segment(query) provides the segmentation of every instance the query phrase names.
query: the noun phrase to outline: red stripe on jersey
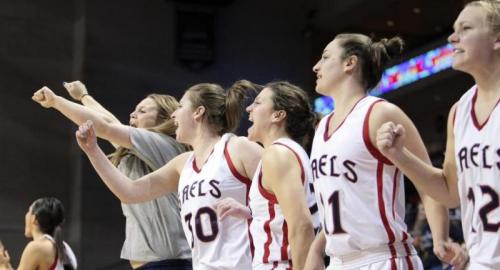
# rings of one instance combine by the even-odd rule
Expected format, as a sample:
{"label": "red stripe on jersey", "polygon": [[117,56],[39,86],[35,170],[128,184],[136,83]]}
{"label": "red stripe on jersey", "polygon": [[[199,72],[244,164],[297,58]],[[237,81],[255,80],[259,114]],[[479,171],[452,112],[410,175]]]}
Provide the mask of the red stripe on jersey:
{"label": "red stripe on jersey", "polygon": [[283,234],[283,238],[281,248],[281,260],[286,261],[289,259],[288,256],[288,247],[289,243],[288,238],[288,230],[287,223],[288,222],[284,221],[282,227]]}
{"label": "red stripe on jersey", "polygon": [[270,270],[273,270],[277,268],[278,266],[278,262],[273,262],[273,268]]}
{"label": "red stripe on jersey", "polygon": [[206,164],[213,153],[214,151],[214,149],[212,149],[212,150],[207,158],[200,168],[199,169],[197,165],[196,164],[196,160],[194,155],[193,153],[193,158],[192,165],[193,169],[196,173],[200,173],[202,168]]}
{"label": "red stripe on jersey", "polygon": [[[383,173],[384,165],[380,160],[377,164],[377,186],[378,204],[380,215],[389,240],[388,245],[393,259],[397,257],[395,247],[392,245],[395,241],[395,236],[390,226],[387,218],[384,200],[383,195]],[[391,266],[393,263],[395,268],[395,262],[391,262]]]}
{"label": "red stripe on jersey", "polygon": [[410,249],[407,242],[408,236],[406,232],[403,232],[403,239],[402,237],[404,248],[407,254],[405,257],[406,263],[407,261],[408,269],[409,270],[413,270],[413,264],[410,257]]}
{"label": "red stripe on jersey", "polygon": [[252,219],[248,219],[247,221],[248,227],[247,231],[249,239],[250,244],[250,248],[252,259],[254,258],[255,248],[253,238],[251,233],[250,228],[252,221]]}
{"label": "red stripe on jersey", "polygon": [[270,250],[269,248],[272,242],[272,238],[271,233],[270,224],[275,217],[274,203],[270,201],[269,201],[268,205],[268,209],[270,218],[264,224],[264,230],[266,233],[267,239],[264,245],[264,249],[263,262],[265,263],[269,263]]}
{"label": "red stripe on jersey", "polygon": [[[251,180],[247,177],[244,176],[239,173],[233,163],[228,151],[228,142],[230,141],[227,141],[224,148],[224,155],[227,162],[230,170],[235,178],[236,178],[240,181],[247,186],[247,199],[248,197],[248,193],[250,188],[251,182]],[[247,200],[247,204],[248,206],[248,202]]]}
{"label": "red stripe on jersey", "polygon": [[477,99],[478,89],[476,86],[475,92],[472,98],[471,111],[471,115],[473,122],[474,125],[479,131],[487,124],[492,112],[493,112],[500,101],[500,98],[497,102],[490,113],[489,112],[488,116],[484,122],[485,123],[480,124],[477,118],[475,110],[475,104]]}
{"label": "red stripe on jersey", "polygon": [[381,99],[372,103],[369,108],[366,114],[363,125],[363,140],[369,152],[373,157],[382,162],[386,164],[392,165],[392,162],[389,160],[384,156],[380,152],[372,143],[370,139],[369,126],[369,117],[374,106],[376,104],[380,102],[381,102],[385,101]]}
{"label": "red stripe on jersey", "polygon": [[[392,257],[391,260],[391,270],[397,270],[397,266],[395,261],[395,257]],[[391,252],[392,254],[392,249]]]}
{"label": "red stripe on jersey", "polygon": [[274,194],[271,193],[264,188],[262,184],[262,168],[260,172],[259,171],[258,183],[258,187],[259,191],[263,197],[274,204],[278,204],[277,198],[276,198]]}
{"label": "red stripe on jersey", "polygon": [[282,143],[276,142],[277,143],[272,143],[276,145],[281,145],[289,149],[295,156],[296,157],[300,167],[301,171],[301,180],[303,185],[305,181],[305,171],[301,160],[298,154],[290,147],[289,146]]}
{"label": "red stripe on jersey", "polygon": [[56,256],[54,261],[50,267],[49,270],[55,270],[58,262],[58,255],[56,251]]}
{"label": "red stripe on jersey", "polygon": [[334,112],[331,113],[326,122],[326,125],[323,138],[325,142],[330,139],[330,138],[343,124],[352,112],[356,107],[360,101],[367,97],[368,96],[363,96],[365,97],[360,98],[354,105],[342,121],[333,131],[332,134],[329,134],[329,127],[330,121],[334,114]]}
{"label": "red stripe on jersey", "polygon": [[399,170],[396,168],[394,173],[393,182],[393,193],[392,202],[392,209],[393,219],[395,219],[395,209],[394,204],[395,206],[395,200],[397,196],[396,197],[398,181]]}

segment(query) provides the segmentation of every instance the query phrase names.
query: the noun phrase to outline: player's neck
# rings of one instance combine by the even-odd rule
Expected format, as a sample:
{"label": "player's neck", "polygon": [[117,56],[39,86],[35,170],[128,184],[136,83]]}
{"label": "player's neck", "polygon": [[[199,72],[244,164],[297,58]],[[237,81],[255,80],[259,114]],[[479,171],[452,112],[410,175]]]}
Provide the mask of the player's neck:
{"label": "player's neck", "polygon": [[283,128],[278,128],[280,129],[272,129],[266,134],[265,139],[264,137],[261,142],[263,145],[265,149],[275,141],[281,138],[290,138],[290,137]]}

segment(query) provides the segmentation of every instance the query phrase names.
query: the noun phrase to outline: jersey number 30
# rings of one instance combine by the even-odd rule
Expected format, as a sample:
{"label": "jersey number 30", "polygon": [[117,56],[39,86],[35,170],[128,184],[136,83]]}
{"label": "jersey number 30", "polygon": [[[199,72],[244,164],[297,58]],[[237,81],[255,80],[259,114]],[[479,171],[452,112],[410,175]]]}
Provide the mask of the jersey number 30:
{"label": "jersey number 30", "polygon": [[[200,241],[205,242],[209,242],[214,240],[217,236],[219,231],[217,215],[213,209],[209,207],[201,207],[196,213],[194,217],[194,225],[197,237]],[[187,213],[184,217],[192,236],[191,243],[191,247],[195,246],[194,245],[194,236],[192,223],[193,215],[192,213]],[[208,232],[208,228],[204,228],[204,224],[201,219],[208,219],[209,221],[210,230]]]}

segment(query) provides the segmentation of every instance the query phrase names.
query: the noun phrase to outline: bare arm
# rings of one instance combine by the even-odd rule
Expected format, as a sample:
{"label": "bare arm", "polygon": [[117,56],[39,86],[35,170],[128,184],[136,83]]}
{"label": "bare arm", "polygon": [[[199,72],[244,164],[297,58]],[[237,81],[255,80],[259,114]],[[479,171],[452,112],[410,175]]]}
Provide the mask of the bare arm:
{"label": "bare arm", "polygon": [[129,129],[133,127],[126,126],[119,123],[115,123],[102,114],[86,107],[68,100],[62,97],[55,95],[48,87],[43,87],[43,88],[34,93],[32,99],[41,105],[46,108],[53,108],[57,110],[77,125],[80,125],[90,119],[94,124],[95,131],[98,137],[102,138],[109,141],[114,144],[128,148],[132,148],[132,143],[130,137],[130,133]]}
{"label": "bare arm", "polygon": [[[409,127],[404,118],[387,116],[383,118],[386,122],[376,126],[380,127],[377,132],[376,139],[376,144],[381,152],[397,166],[415,185],[420,192],[426,194],[435,200],[445,205],[450,208],[454,208],[458,206],[459,202],[456,172],[454,156],[454,140],[452,126],[454,108],[452,108],[448,122],[448,135],[444,166],[444,170],[434,167],[428,162],[428,158],[423,157],[420,152],[413,152],[420,142],[412,142],[415,138],[415,133],[413,124]],[[409,133],[407,138],[407,128]]]}
{"label": "bare arm", "polygon": [[20,270],[24,270],[39,269],[39,267],[44,266],[40,263],[46,260],[45,256],[47,252],[46,251],[40,243],[37,243],[33,241],[29,242],[23,251],[18,268],[16,269]]}
{"label": "bare arm", "polygon": [[288,149],[282,146],[277,145],[273,145],[266,148],[262,157],[263,186],[275,195],[288,225],[288,237],[291,245],[292,261],[295,268],[299,269],[303,269],[310,246],[314,239],[314,230],[311,219],[311,215],[305,197],[305,190],[302,181],[301,176],[303,172],[297,159],[293,153]]}
{"label": "bare arm", "polygon": [[182,168],[187,159],[189,153],[184,153],[176,157],[159,169],[138,179],[133,181],[120,172],[107,158],[97,144],[91,121],[88,121],[81,125],[76,133],[77,140],[80,147],[85,152],[96,171],[102,180],[113,193],[124,203],[138,203],[148,201],[161,196],[168,192],[176,192]]}
{"label": "bare arm", "polygon": [[122,123],[109,111],[105,108],[90,95],[85,85],[80,81],[74,81],[69,83],[63,83],[63,85],[66,89],[70,95],[75,101],[79,101],[86,107],[103,114],[107,117],[104,118],[110,123],[119,124]]}
{"label": "bare arm", "polygon": [[[400,123],[406,131],[406,139],[403,146],[417,159],[428,168],[432,168],[431,162],[426,150],[423,142],[416,128],[410,119],[397,107],[389,103],[380,103],[375,106],[370,122],[370,137],[373,144],[375,144],[376,140],[377,131],[384,122],[391,121]],[[449,229],[448,210],[445,206],[429,197],[425,190],[431,187],[442,192],[447,192],[447,187],[445,182],[441,179],[420,179],[421,182],[413,181],[421,196],[428,222],[433,235],[433,240],[436,246],[447,241],[449,234]],[[395,163],[405,174],[405,169],[399,167],[399,164]],[[395,159],[395,162],[400,161]]]}
{"label": "bare arm", "polygon": [[254,142],[249,141],[246,137],[234,137],[229,140],[228,146],[228,151],[237,170],[241,174],[251,180],[254,175],[262,154],[263,150],[261,146]]}
{"label": "bare arm", "polygon": [[323,256],[325,250],[326,244],[326,237],[323,230],[321,230],[316,236],[313,242],[310,247],[306,262],[304,268],[304,270],[324,270],[325,268]]}

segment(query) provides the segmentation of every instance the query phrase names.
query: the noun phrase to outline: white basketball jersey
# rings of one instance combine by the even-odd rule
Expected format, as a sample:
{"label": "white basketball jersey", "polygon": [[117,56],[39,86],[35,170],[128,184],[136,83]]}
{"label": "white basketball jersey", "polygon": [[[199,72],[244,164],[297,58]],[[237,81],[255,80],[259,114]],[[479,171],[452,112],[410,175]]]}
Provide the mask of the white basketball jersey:
{"label": "white basketball jersey", "polygon": [[458,179],[458,186],[460,198],[462,215],[462,227],[471,262],[471,269],[500,269],[500,210],[499,206],[500,184],[500,109],[498,103],[491,113],[488,120],[481,124],[477,120],[474,108],[475,101],[477,96],[477,87],[473,87],[462,96],[458,103],[454,118],[455,155]]}
{"label": "white basketball jersey", "polygon": [[[288,237],[288,228],[276,196],[265,189],[262,184],[262,165],[260,161],[251,185],[249,197],[250,197],[249,205],[252,212],[252,218],[250,230],[253,241],[254,248],[253,269],[292,269],[292,260],[290,247]],[[272,143],[281,145],[291,150],[299,162],[302,172],[301,176],[304,187],[304,194],[312,215],[313,225],[316,228],[320,226],[319,216],[314,195],[309,184],[312,183],[312,174],[309,164],[309,157],[301,146],[293,140],[285,138],[280,138]]]}
{"label": "white basketball jersey", "polygon": [[405,202],[404,197],[404,184],[403,177],[399,170],[394,166],[372,144],[369,137],[369,115],[374,104],[384,100],[368,96],[360,100],[335,131],[328,130],[328,124],[334,112],[320,120],[314,139],[311,156],[311,164],[314,180],[314,185],[320,207],[323,226],[327,241],[326,252],[329,257],[346,258],[356,254],[369,254],[368,250],[377,250],[378,255],[384,249],[384,258],[391,259],[398,257],[407,257],[408,269],[412,263],[410,259],[411,255],[416,253],[412,245],[412,238],[407,232],[407,227],[404,221]]}
{"label": "white basketball jersey", "polygon": [[214,208],[216,201],[229,197],[247,206],[247,197],[251,181],[237,172],[230,158],[227,148],[227,143],[233,134],[225,134],[215,145],[211,154],[204,165],[198,169],[195,162],[193,153],[188,159],[181,174],[178,189],[178,194],[181,207],[181,218],[184,231],[192,250],[193,269],[200,270],[211,269],[240,270],[251,269],[251,258],[248,221],[243,219],[232,217],[227,217],[220,221]]}

